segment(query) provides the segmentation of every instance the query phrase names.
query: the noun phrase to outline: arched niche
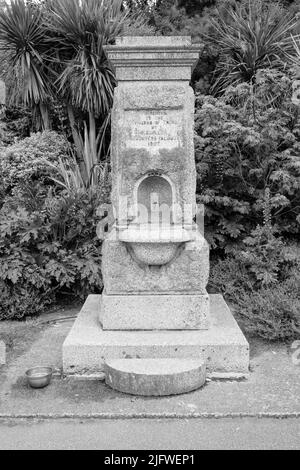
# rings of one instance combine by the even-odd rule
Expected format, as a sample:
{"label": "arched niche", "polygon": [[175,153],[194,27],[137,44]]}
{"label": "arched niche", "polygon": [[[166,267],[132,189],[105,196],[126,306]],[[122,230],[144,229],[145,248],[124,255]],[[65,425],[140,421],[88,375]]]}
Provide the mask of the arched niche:
{"label": "arched niche", "polygon": [[173,207],[175,203],[175,193],[173,185],[169,178],[163,175],[152,173],[142,177],[136,184],[134,198],[135,196],[136,215],[139,215],[139,219],[140,223],[145,223],[156,222],[168,224],[169,223],[173,223]]}

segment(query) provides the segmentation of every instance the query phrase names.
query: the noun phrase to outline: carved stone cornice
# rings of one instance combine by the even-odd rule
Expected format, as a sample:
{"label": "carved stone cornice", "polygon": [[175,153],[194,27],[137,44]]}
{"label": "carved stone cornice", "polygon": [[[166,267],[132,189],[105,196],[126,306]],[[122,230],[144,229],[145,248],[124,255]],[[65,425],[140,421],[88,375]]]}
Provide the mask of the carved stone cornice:
{"label": "carved stone cornice", "polygon": [[167,75],[170,80],[185,80],[190,78],[192,67],[197,63],[202,46],[197,44],[192,44],[190,36],[170,36],[166,37],[154,36],[128,37],[117,38],[115,45],[105,47],[106,53],[114,68],[116,73],[117,80],[137,80],[141,81],[154,80],[165,80]]}

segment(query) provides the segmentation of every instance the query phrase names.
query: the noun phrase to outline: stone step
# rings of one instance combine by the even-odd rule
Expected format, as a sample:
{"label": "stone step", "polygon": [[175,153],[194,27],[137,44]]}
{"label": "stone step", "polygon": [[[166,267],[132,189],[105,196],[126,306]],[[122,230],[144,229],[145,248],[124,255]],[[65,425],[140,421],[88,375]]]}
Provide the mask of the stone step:
{"label": "stone step", "polygon": [[204,360],[198,359],[146,359],[115,359],[107,360],[105,366],[106,384],[118,391],[134,395],[153,396],[162,396],[186,393],[199,388],[204,385],[206,378],[206,364]]}

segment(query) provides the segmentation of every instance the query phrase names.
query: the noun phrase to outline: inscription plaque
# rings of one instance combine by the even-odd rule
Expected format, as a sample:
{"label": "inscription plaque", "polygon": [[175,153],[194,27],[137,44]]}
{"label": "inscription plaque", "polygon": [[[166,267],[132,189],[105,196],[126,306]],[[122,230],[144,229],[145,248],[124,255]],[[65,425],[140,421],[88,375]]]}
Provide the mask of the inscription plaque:
{"label": "inscription plaque", "polygon": [[181,131],[182,133],[182,113],[178,110],[149,110],[137,111],[125,111],[125,119],[126,147],[133,148],[146,148],[151,151],[156,151],[157,149],[164,148],[170,149],[182,146]]}

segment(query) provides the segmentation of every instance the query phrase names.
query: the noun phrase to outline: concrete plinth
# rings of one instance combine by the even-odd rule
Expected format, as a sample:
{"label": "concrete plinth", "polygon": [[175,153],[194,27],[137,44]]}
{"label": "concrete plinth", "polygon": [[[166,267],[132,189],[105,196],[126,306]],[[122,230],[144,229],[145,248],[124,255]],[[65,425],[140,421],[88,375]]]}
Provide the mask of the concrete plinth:
{"label": "concrete plinth", "polygon": [[210,324],[209,319],[209,298],[208,294],[198,295],[109,295],[103,294],[101,300],[100,317],[100,321],[104,330],[165,330],[208,329]]}
{"label": "concrete plinth", "polygon": [[209,330],[196,330],[174,331],[161,330],[151,331],[105,331],[101,328],[99,320],[100,295],[90,295],[84,305],[63,345],[63,361],[64,373],[81,375],[88,374],[98,374],[104,371],[105,362],[112,359],[123,358],[177,358],[202,359],[207,361],[207,371],[209,375],[233,378],[247,376],[249,363],[249,345],[233,317],[221,295],[210,295],[210,304],[211,326]]}

